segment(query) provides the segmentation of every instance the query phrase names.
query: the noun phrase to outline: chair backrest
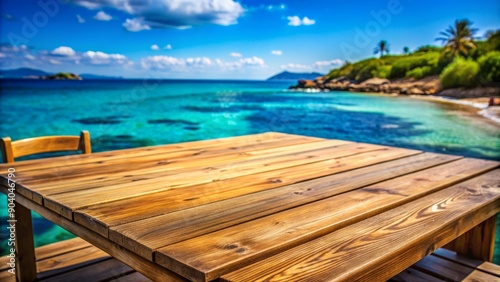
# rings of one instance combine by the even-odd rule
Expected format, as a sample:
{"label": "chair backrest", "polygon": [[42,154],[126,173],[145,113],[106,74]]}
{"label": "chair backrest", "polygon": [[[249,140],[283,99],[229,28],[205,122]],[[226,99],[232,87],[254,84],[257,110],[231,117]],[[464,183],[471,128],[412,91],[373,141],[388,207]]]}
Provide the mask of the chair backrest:
{"label": "chair backrest", "polygon": [[45,153],[63,151],[76,151],[80,150],[84,154],[91,154],[91,148],[90,135],[88,131],[81,131],[80,136],[50,136],[30,138],[13,141],[8,137],[2,138],[0,142],[0,149],[3,151],[4,163],[13,163],[15,158],[41,153]]}

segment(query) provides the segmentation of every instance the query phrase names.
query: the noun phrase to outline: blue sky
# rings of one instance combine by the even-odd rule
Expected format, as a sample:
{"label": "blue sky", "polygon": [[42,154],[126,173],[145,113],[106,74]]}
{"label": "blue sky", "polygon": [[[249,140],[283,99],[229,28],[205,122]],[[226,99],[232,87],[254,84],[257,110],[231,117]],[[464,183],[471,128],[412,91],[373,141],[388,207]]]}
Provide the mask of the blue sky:
{"label": "blue sky", "polygon": [[433,40],[456,19],[469,18],[482,36],[488,30],[500,29],[500,0],[453,1],[419,0],[327,1],[227,0],[1,0],[0,69],[31,67],[51,72],[66,71],[138,78],[145,77],[171,78],[238,79],[264,79],[281,71],[306,72],[316,71],[324,73],[348,60],[352,61],[372,56],[376,43],[383,39],[389,42],[391,53],[400,53],[406,45],[412,50],[420,46],[439,43]]}

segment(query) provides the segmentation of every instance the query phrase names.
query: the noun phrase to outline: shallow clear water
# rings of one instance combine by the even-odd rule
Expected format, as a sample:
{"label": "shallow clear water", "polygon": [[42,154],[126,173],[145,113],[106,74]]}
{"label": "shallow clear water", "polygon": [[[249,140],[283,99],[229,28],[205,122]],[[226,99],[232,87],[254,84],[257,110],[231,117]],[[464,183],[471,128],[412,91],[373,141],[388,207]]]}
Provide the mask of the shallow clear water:
{"label": "shallow clear water", "polygon": [[[92,144],[94,152],[116,149],[232,136],[270,131],[274,131],[387,145],[474,157],[500,160],[500,127],[450,105],[403,97],[393,97],[345,92],[315,93],[289,92],[285,89],[294,82],[235,81],[139,80],[85,81],[0,80],[0,135],[17,139],[45,135],[77,134],[83,129],[89,130],[92,137]],[[67,238],[69,234],[35,215],[36,244],[40,245]],[[0,198],[0,224],[3,231],[6,221],[5,198]],[[7,233],[2,231],[0,235],[0,252],[5,253]]]}

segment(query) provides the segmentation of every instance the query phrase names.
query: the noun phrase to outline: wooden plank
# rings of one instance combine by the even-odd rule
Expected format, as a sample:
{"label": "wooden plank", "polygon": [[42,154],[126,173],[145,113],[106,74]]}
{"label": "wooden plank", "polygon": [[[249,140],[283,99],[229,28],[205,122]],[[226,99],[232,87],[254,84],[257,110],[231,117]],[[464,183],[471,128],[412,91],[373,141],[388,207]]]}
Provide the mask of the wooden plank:
{"label": "wooden plank", "polygon": [[500,277],[500,266],[492,263],[490,262],[483,262],[482,264],[477,267],[477,269],[495,276]]}
{"label": "wooden plank", "polygon": [[[75,156],[67,156],[67,158],[54,158],[46,160],[38,165],[41,169],[25,172],[26,168],[22,167],[25,162],[16,163],[16,179],[25,183],[30,180],[22,177],[26,173],[32,182],[44,187],[42,176],[47,177],[50,182],[48,187],[56,187],[59,185],[66,185],[68,179],[76,176],[72,175],[66,176],[68,173],[62,170],[73,170],[76,164],[76,161],[81,160],[79,165],[86,164],[90,164],[90,171],[88,175],[81,176],[80,179],[98,185],[99,182],[104,182],[106,177],[95,175],[99,173],[104,173],[103,168],[96,173],[95,166],[109,164],[109,162],[127,163],[130,158],[122,158],[120,150],[116,152]],[[313,142],[322,140],[306,137],[298,137],[285,135],[276,140],[269,139],[258,136],[250,136],[248,139],[244,138],[238,142],[229,143],[225,142],[221,145],[205,147],[194,144],[190,146],[197,146],[193,149],[189,149],[176,151],[175,148],[183,148],[182,144],[176,146],[171,150],[167,150],[166,154],[162,154],[162,147],[155,147],[147,148],[148,156],[142,156],[130,155],[140,161],[152,157],[160,158],[160,161],[153,162],[154,165],[164,167],[170,165],[168,159],[181,156],[187,157],[192,156],[200,156],[197,158],[202,158],[206,155],[228,154],[246,150],[249,148],[258,148],[262,146],[266,148],[306,142]],[[17,185],[17,192],[33,200],[31,190],[23,185]],[[125,172],[112,174],[114,178],[121,176],[130,177],[129,173]],[[0,175],[0,179],[4,185],[8,185],[6,178]],[[142,178],[139,175],[141,171],[135,171],[136,178]],[[139,148],[136,150],[140,153],[146,149]],[[257,141],[253,143],[248,143],[249,139]],[[127,170],[131,167],[127,164],[124,169]],[[146,170],[142,173],[148,173],[151,171]],[[128,182],[132,179],[126,179]],[[73,189],[79,189],[78,186]],[[261,142],[258,138],[262,138]]]}
{"label": "wooden plank", "polygon": [[499,281],[500,279],[497,277],[487,273],[481,271],[475,270],[474,271],[467,276],[467,277],[462,280],[462,282],[492,282]]}
{"label": "wooden plank", "polygon": [[49,282],[65,282],[69,281],[74,282],[103,281],[108,281],[115,278],[132,273],[134,270],[128,266],[115,259],[109,259],[103,261],[75,269],[44,280],[42,281]]}
{"label": "wooden plank", "polygon": [[441,258],[437,256],[430,255],[425,257],[411,267],[416,269],[448,281],[461,281],[476,269],[469,267]]}
{"label": "wooden plank", "polygon": [[445,280],[443,280],[410,267],[406,269],[397,275],[393,277],[388,281],[390,282],[445,282]]}
{"label": "wooden plank", "polygon": [[[109,228],[109,238],[115,242],[132,250],[148,259],[152,259],[152,253],[155,249],[254,219],[342,193],[415,171],[451,161],[457,157],[433,154],[423,154],[390,162],[337,174],[283,187],[217,202],[155,217]],[[287,218],[282,218],[271,223],[262,223],[268,227],[276,222],[290,222],[293,226],[301,224],[306,215],[316,215],[307,211],[302,215],[294,214]],[[253,226],[240,229],[236,232],[248,232]],[[315,205],[319,210],[319,214],[325,213],[322,207]],[[157,228],[158,232],[148,232],[151,227]],[[274,232],[273,238],[281,242]],[[295,238],[293,231],[287,235]],[[282,224],[275,227],[282,230]],[[315,217],[312,221],[319,224]],[[253,237],[262,235],[260,234],[252,234]],[[261,230],[252,229],[257,233]],[[269,229],[271,233],[275,229]],[[382,175],[380,171],[386,172]],[[374,193],[365,193],[371,195]]]}
{"label": "wooden plank", "polygon": [[[133,268],[147,277],[155,281],[186,281],[184,278],[152,262],[147,260],[124,248],[119,246],[96,233],[73,222],[37,204],[21,195],[16,195],[16,200],[23,205],[72,233],[91,243],[95,246],[103,250],[110,255],[128,265],[133,266]],[[0,190],[4,193],[6,192],[5,187],[0,187]]]}
{"label": "wooden plank", "polygon": [[59,202],[77,200],[76,205],[81,206],[92,205],[94,202],[95,195],[99,193],[100,201],[110,201],[134,197],[147,194],[217,181],[223,175],[229,175],[235,177],[246,175],[309,163],[322,161],[331,158],[354,154],[357,152],[363,152],[377,150],[381,146],[355,144],[327,147],[316,150],[269,157],[221,164],[217,167],[207,166],[200,168],[192,168],[168,172],[162,172],[160,177],[150,177],[137,181],[129,181],[126,183],[108,185],[104,187],[90,188],[82,190],[73,191],[71,187],[39,189],[33,192],[33,197],[39,204],[44,196],[44,205],[70,219],[72,218],[72,211],[71,207],[66,207]]}
{"label": "wooden plank", "polygon": [[[164,166],[159,165],[153,168],[143,170],[148,175],[142,175],[135,169],[132,175],[129,170],[124,174],[107,174],[101,181],[93,182],[79,178],[69,180],[63,185],[47,185],[41,187],[30,183],[29,187],[34,201],[41,204],[44,196],[59,194],[70,192],[94,193],[93,189],[99,189],[99,193],[104,193],[103,186],[108,190],[121,190],[113,195],[122,194],[128,188],[133,191],[140,191],[140,189],[151,191],[160,191],[166,182],[171,186],[182,186],[198,184],[194,179],[200,179],[201,183],[212,181],[214,174],[223,172],[228,173],[244,172],[248,174],[253,173],[257,170],[266,170],[270,164],[288,166],[285,162],[300,163],[318,161],[328,158],[328,154],[348,146],[363,148],[380,148],[380,146],[370,145],[351,144],[342,146],[343,142],[331,141],[323,141],[313,145],[313,150],[303,152],[294,147],[288,154],[250,156],[241,154],[233,155],[232,159],[225,155],[212,158],[202,158],[194,160],[187,157],[183,162],[177,160]],[[18,182],[17,186],[24,187],[24,183]],[[156,188],[160,184],[160,189]],[[50,180],[46,180],[48,184]]]}
{"label": "wooden plank", "polygon": [[151,280],[141,274],[137,272],[135,272],[135,273],[127,275],[111,280],[111,282],[152,282]]}
{"label": "wooden plank", "polygon": [[[150,176],[150,178],[163,174],[164,171],[170,171],[181,168],[186,169],[190,167],[190,163],[199,167],[209,164],[211,165],[222,164],[232,159],[253,158],[240,153],[251,148],[257,150],[261,147],[266,149],[275,146],[283,146],[311,142],[305,138],[295,138],[290,140],[282,140],[274,142],[265,142],[244,146],[243,148],[232,146],[228,148],[228,143],[223,147],[216,149],[192,150],[177,152],[171,152],[163,154],[158,153],[150,156],[145,156],[113,160],[102,160],[78,166],[65,166],[26,172],[20,171],[16,169],[16,174],[17,180],[23,184],[18,186],[18,193],[32,199],[34,198],[30,194],[32,189],[42,190],[47,187],[52,188],[65,187],[74,182],[68,182],[78,180],[82,183],[86,183],[87,186],[94,187],[105,185],[111,181],[117,183],[135,181],[143,179],[145,174]],[[343,144],[348,143],[345,141],[325,141],[329,144]],[[85,189],[87,188],[81,185],[72,186],[72,190]],[[130,167],[134,166],[134,175],[130,175]],[[204,161],[201,164],[194,162],[198,160]],[[150,174],[157,172],[154,176]]]}
{"label": "wooden plank", "polygon": [[[77,166],[69,166],[57,167],[54,169],[43,169],[25,172],[19,170],[17,176],[18,180],[26,184],[42,183],[46,178],[53,178],[56,173],[59,180],[64,180],[76,178],[79,176],[87,176],[90,172],[95,176],[129,171],[132,165],[136,173],[147,171],[151,168],[173,164],[184,167],[185,163],[195,162],[195,160],[203,159],[211,163],[217,163],[217,160],[224,159],[231,159],[231,155],[236,158],[245,156],[243,153],[254,150],[255,152],[262,150],[262,154],[275,155],[283,152],[283,148],[287,148],[291,151],[300,151],[301,148],[310,150],[321,146],[314,143],[323,143],[328,145],[339,144],[347,144],[353,142],[332,140],[312,140],[309,138],[304,137],[302,138],[293,138],[262,142],[254,144],[246,144],[238,146],[235,144],[225,144],[220,146],[204,149],[175,151],[162,153],[161,151],[151,155],[129,158],[112,159],[110,160],[106,159],[88,163],[83,163]],[[268,148],[280,147],[279,150],[273,150]]]}
{"label": "wooden plank", "polygon": [[[93,201],[100,203],[87,207],[81,207],[72,202],[57,200],[60,204],[70,207],[74,210],[74,221],[79,223],[107,237],[109,227],[143,219],[206,204],[283,186],[319,177],[341,172],[414,155],[421,153],[417,151],[395,148],[381,148],[383,149],[333,159],[275,170],[232,178],[227,178],[222,180],[184,188],[164,191],[117,201],[105,202],[97,195]],[[119,213],[115,212],[120,209]]]}
{"label": "wooden plank", "polygon": [[[407,203],[498,166],[497,162],[469,159],[463,159],[376,184],[282,212],[271,215],[158,249],[154,260],[168,268],[179,270],[182,275],[191,279],[214,279],[226,272],[234,270],[253,261],[301,244],[313,239]],[[127,235],[134,233],[133,239],[124,243],[140,255],[140,249],[136,243],[157,247],[158,242],[165,242],[164,238],[156,238],[149,240],[147,225],[135,224],[138,231],[127,230]],[[241,217],[246,217],[254,209],[246,209],[246,200],[242,202],[236,209],[222,204],[218,213],[236,213]],[[279,205],[283,202],[296,200],[275,200],[274,196],[256,210],[273,210],[274,206]],[[300,194],[291,193],[296,199],[319,190],[311,185],[312,191],[300,190]],[[331,193],[342,186],[332,183],[323,188]],[[213,225],[217,223],[211,214],[203,212],[206,221]],[[165,237],[178,236],[172,232],[160,233]],[[199,222],[187,217],[194,227],[199,226]],[[348,177],[347,181],[354,183],[359,181],[355,178]],[[110,233],[110,238],[114,241],[114,227]],[[182,231],[191,231],[195,228],[184,227]],[[165,230],[155,226],[155,230]]]}
{"label": "wooden plank", "polygon": [[475,258],[486,261],[492,261],[494,249],[496,229],[497,215],[492,217],[456,239],[444,247],[455,251],[459,254],[469,257]]}
{"label": "wooden plank", "polygon": [[93,264],[97,262],[109,259],[109,255],[103,251],[97,248],[91,246],[86,248],[81,249],[71,252],[52,257],[47,259],[39,260],[37,263],[38,273],[38,277],[41,279],[48,277],[61,272],[61,268],[65,271],[70,271],[81,267],[87,265]]}
{"label": "wooden plank", "polygon": [[[42,246],[35,249],[35,256],[37,261],[55,256],[91,246],[91,244],[87,242],[82,239],[77,237],[72,239],[62,241]],[[0,257],[0,271],[9,269],[8,262],[10,260],[8,256]]]}
{"label": "wooden plank", "polygon": [[[295,138],[307,138],[311,140],[326,140],[321,138],[311,137],[273,132],[232,137],[186,142],[173,144],[142,147],[94,153],[89,156],[75,155],[57,157],[51,158],[51,162],[46,159],[37,159],[24,161],[16,163],[17,168],[24,171],[53,168],[54,167],[78,165],[105,160],[110,160],[133,157],[145,156],[153,154],[199,149],[202,150],[219,146],[237,146],[244,145]],[[8,165],[0,164],[0,171],[8,169]]]}
{"label": "wooden plank", "polygon": [[16,276],[10,273],[6,270],[3,271],[0,271],[0,281],[5,282],[16,282]]}
{"label": "wooden plank", "polygon": [[465,266],[473,268],[476,268],[484,262],[481,260],[459,255],[454,251],[446,249],[445,248],[446,246],[443,247],[436,250],[433,254],[434,255],[454,262],[459,263]]}
{"label": "wooden plank", "polygon": [[35,281],[37,270],[35,256],[31,211],[17,201],[14,201],[15,206],[14,208],[15,212],[14,217],[15,222],[10,222],[10,226],[15,225],[15,236],[16,264],[16,277],[18,281]]}
{"label": "wooden plank", "polygon": [[[382,281],[393,276],[430,253],[437,247],[442,246],[498,212],[500,208],[500,186],[498,182],[500,170],[495,170],[465,182],[453,186],[352,225],[322,237],[222,276],[222,281],[260,281],[265,280],[298,281],[307,277],[310,281]],[[485,184],[491,185],[486,188],[481,186]]]}

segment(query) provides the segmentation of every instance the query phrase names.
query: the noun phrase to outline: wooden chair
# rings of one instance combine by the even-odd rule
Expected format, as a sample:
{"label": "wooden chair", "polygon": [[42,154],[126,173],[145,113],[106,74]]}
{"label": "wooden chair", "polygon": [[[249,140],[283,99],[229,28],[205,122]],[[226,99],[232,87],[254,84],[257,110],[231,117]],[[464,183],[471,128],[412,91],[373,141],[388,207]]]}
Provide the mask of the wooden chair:
{"label": "wooden chair", "polygon": [[[10,137],[0,138],[0,148],[3,153],[3,159],[4,163],[14,163],[16,158],[34,154],[64,151],[76,151],[80,150],[83,154],[91,154],[91,148],[90,135],[88,131],[81,131],[80,136],[48,136],[23,139],[12,142]],[[35,281],[37,276],[35,253],[34,248],[33,231],[31,211],[14,200],[15,208],[14,218],[18,221],[15,226],[15,233],[24,235],[17,237],[16,248],[16,275],[17,281]]]}
{"label": "wooden chair", "polygon": [[15,158],[41,153],[45,153],[63,151],[76,151],[80,150],[84,154],[91,154],[91,146],[90,135],[88,131],[81,131],[80,136],[48,136],[24,139],[15,141],[11,141],[10,137],[6,137],[1,139],[0,147],[3,153],[4,159],[4,163],[13,163]]}

